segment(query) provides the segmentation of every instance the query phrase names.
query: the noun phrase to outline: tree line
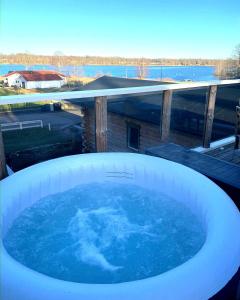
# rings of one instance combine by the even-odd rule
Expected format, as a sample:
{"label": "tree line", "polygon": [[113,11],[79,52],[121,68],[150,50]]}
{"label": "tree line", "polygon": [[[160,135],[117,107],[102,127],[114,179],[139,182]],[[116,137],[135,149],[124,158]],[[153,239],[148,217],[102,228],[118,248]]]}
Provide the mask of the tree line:
{"label": "tree line", "polygon": [[25,53],[17,53],[8,55],[4,54],[0,54],[0,63],[13,64],[22,64],[26,65],[43,64],[58,66],[63,66],[70,65],[68,66],[89,65],[133,65],[137,66],[142,65],[161,65],[172,66],[176,65],[181,66],[202,66],[200,65],[209,66],[215,66],[220,64],[224,62],[223,60],[211,59],[202,59],[198,58],[194,59],[181,59],[159,58],[154,59],[144,58],[136,58],[114,57],[88,56],[77,56],[55,55],[50,56],[42,55],[36,55]]}

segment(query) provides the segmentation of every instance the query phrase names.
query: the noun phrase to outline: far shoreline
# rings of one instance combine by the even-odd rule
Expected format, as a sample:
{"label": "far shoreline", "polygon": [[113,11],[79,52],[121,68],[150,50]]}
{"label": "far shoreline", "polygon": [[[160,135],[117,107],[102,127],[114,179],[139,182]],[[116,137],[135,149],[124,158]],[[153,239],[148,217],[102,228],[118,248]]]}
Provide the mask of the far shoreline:
{"label": "far shoreline", "polygon": [[216,67],[216,65],[207,65],[209,64],[202,65],[204,64],[198,65],[166,65],[152,64],[148,65],[132,64],[83,64],[77,65],[79,64],[73,65],[63,65],[59,66],[51,64],[39,64],[41,63],[35,64],[30,64],[12,63],[0,63],[0,67],[2,65],[14,65],[33,66],[52,66],[61,68],[62,67],[70,67],[82,66],[80,67],[89,66],[118,66],[133,67],[137,67],[141,66],[146,67],[202,67],[200,66],[207,67]]}

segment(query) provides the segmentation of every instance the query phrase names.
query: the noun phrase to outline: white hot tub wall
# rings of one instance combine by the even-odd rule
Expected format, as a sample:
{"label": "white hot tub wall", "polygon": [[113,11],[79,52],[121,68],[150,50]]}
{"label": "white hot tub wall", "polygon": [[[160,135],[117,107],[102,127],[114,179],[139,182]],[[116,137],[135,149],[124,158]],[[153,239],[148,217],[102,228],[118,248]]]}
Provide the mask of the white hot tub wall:
{"label": "white hot tub wall", "polygon": [[[233,236],[234,227],[240,224],[238,211],[222,190],[205,177],[183,166],[161,159],[142,155],[130,154],[111,154],[91,154],[61,158],[36,165],[16,173],[2,182],[2,210],[1,214],[2,220],[2,237],[4,237],[14,220],[25,208],[30,206],[36,201],[48,195],[65,191],[77,185],[92,182],[106,182],[111,181],[123,183],[132,183],[150,189],[158,190],[177,200],[185,203],[200,219],[205,227],[207,234],[207,238],[203,247],[192,259],[180,266],[161,275],[143,280],[118,284],[91,285],[66,282],[51,278],[24,267],[9,256],[3,247],[5,261],[1,269],[2,275],[2,281],[3,295],[7,295],[6,300],[15,300],[14,292],[17,281],[21,282],[18,293],[18,298],[29,300],[52,299],[99,299],[140,299],[177,299],[205,299],[211,296],[224,286],[237,270],[240,259],[240,240]],[[225,266],[221,261],[227,256],[231,262]],[[227,220],[225,216],[228,209],[232,213],[231,218]],[[29,281],[35,289],[29,287]],[[10,289],[13,289],[13,295],[11,295]],[[24,298],[27,292],[29,298]],[[219,255],[217,260],[215,254]],[[238,228],[235,233],[237,236]],[[12,272],[16,275],[11,276]],[[220,275],[224,272],[224,276]]]}

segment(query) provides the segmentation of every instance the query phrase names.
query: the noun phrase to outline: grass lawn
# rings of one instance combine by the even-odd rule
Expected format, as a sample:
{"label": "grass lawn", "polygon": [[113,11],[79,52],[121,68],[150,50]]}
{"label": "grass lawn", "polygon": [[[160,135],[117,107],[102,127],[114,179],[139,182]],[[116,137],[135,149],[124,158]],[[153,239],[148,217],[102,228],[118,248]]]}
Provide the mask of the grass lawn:
{"label": "grass lawn", "polygon": [[15,94],[17,93],[13,90],[9,90],[8,88],[0,88],[0,96],[16,95]]}
{"label": "grass lawn", "polygon": [[17,90],[12,87],[1,87],[0,90],[0,96],[7,96],[11,95],[24,94],[36,93],[36,91],[35,90],[19,89]]}
{"label": "grass lawn", "polygon": [[3,132],[3,138],[4,142],[5,150],[6,153],[10,153],[38,146],[40,146],[48,144],[52,144],[60,142],[66,142],[71,140],[71,136],[67,136],[62,134],[62,132],[53,131],[49,131],[48,128],[31,128],[27,129],[13,131],[9,131]]}
{"label": "grass lawn", "polygon": [[18,110],[26,109],[35,108],[42,106],[51,102],[52,101],[43,101],[41,102],[35,102],[25,103],[9,104],[0,105],[0,112],[2,112]]}

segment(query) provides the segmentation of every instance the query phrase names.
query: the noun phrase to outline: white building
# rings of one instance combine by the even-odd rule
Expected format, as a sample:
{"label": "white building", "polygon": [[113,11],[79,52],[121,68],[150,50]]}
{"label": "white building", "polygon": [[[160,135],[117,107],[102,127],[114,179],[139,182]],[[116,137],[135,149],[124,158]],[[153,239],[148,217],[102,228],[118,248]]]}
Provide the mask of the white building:
{"label": "white building", "polygon": [[41,88],[54,88],[54,87],[58,88],[66,84],[66,78],[63,74],[53,71],[47,71],[43,70],[45,71],[17,71],[11,72],[4,76],[4,83],[9,86],[15,86],[28,89]]}

